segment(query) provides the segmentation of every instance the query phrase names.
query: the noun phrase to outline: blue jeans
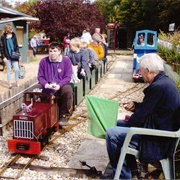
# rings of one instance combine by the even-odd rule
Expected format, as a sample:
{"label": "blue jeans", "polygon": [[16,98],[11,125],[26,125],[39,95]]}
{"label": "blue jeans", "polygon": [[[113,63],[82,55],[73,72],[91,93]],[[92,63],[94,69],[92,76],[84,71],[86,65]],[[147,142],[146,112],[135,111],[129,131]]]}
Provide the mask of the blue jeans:
{"label": "blue jeans", "polygon": [[32,50],[33,48],[33,53],[34,57],[36,57],[37,49],[37,47],[33,47]]}
{"label": "blue jeans", "polygon": [[64,50],[64,56],[68,56],[69,52],[69,47],[65,47]]}
{"label": "blue jeans", "polygon": [[11,81],[11,72],[12,68],[11,68],[13,65],[15,76],[15,81],[17,82],[19,79],[19,72],[20,74],[19,65],[19,61],[14,61],[8,60],[5,64],[7,68],[7,80],[9,84]]}
{"label": "blue jeans", "polygon": [[[130,128],[126,127],[126,122],[121,120],[120,119],[117,123],[117,126],[109,128],[106,133],[106,139],[107,151],[109,156],[110,162],[115,174],[116,169],[122,146],[125,139],[127,132],[128,134],[129,129]],[[132,179],[132,172],[136,172],[137,170],[137,165],[136,160],[134,156],[128,154],[125,159],[120,176],[120,179]],[[130,146],[136,149],[137,149],[138,145],[139,136],[137,134],[135,137],[134,135],[130,143]]]}

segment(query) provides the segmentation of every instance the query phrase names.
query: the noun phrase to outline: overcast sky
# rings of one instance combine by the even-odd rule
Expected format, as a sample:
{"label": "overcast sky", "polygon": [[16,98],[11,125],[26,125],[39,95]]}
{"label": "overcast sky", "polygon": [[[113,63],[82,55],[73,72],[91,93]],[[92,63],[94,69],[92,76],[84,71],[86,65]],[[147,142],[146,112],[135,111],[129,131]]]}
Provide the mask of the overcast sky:
{"label": "overcast sky", "polygon": [[24,2],[28,0],[4,0],[7,2],[12,5],[16,4],[14,3],[18,1],[19,2]]}

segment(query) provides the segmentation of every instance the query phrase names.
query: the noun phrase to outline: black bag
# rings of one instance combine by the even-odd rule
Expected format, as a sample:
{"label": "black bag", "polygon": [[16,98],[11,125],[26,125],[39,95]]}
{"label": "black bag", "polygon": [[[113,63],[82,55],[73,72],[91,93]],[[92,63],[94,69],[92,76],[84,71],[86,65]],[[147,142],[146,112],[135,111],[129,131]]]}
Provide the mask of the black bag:
{"label": "black bag", "polygon": [[19,52],[15,52],[13,51],[11,56],[11,60],[15,61],[19,61],[20,55],[20,53]]}

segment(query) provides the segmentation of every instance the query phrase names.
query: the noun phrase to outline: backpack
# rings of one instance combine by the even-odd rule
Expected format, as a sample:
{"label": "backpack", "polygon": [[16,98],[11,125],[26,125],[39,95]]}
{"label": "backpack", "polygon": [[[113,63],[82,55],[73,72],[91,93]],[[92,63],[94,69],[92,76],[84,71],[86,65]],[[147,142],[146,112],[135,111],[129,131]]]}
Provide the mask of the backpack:
{"label": "backpack", "polygon": [[25,76],[25,67],[24,66],[20,66],[19,68],[20,70],[19,75],[19,79],[23,79]]}
{"label": "backpack", "polygon": [[89,48],[87,49],[89,52],[89,62],[91,65],[91,70],[94,69],[98,69],[99,66],[99,62],[98,57],[96,53],[93,49]]}

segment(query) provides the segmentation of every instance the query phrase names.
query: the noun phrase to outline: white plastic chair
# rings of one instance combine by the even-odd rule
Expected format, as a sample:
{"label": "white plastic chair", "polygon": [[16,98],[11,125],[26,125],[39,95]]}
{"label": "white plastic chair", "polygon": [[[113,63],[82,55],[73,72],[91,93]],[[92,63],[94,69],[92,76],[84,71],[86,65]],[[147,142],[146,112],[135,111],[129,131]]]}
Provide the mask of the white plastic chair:
{"label": "white plastic chair", "polygon": [[[136,156],[134,157],[138,158],[139,152],[138,150],[129,147],[129,145],[133,135],[137,134],[142,135],[160,136],[163,137],[170,137],[177,138],[176,145],[174,152],[175,152],[176,149],[179,142],[180,134],[180,129],[177,131],[171,132],[173,131],[156,130],[152,129],[140,128],[131,127],[127,135],[126,136],[125,140],[121,149],[121,151],[117,166],[116,172],[114,178],[114,180],[118,180],[121,172],[124,161],[126,154],[130,154]],[[160,161],[165,178],[166,179],[175,179],[175,168],[174,157],[172,157],[170,158],[164,159],[160,160]]]}

